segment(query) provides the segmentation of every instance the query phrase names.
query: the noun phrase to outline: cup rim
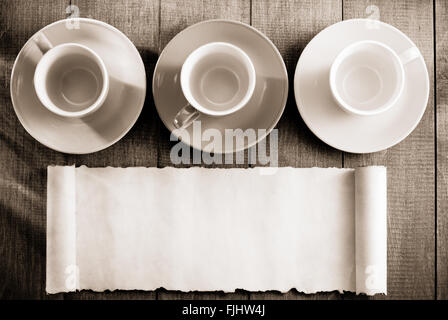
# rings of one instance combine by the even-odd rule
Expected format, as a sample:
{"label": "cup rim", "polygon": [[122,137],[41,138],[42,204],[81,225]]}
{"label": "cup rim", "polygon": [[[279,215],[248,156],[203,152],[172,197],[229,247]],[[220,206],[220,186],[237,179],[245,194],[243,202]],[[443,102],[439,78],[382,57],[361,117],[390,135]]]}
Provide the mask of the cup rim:
{"label": "cup rim", "polygon": [[[334,59],[330,69],[329,78],[330,89],[333,96],[336,101],[341,108],[350,113],[357,115],[366,116],[377,115],[390,109],[397,101],[402,94],[404,87],[404,83],[405,79],[403,63],[397,53],[387,45],[378,41],[372,40],[360,40],[362,41],[357,41],[345,47]],[[357,46],[363,45],[365,44],[371,44],[379,46],[389,52],[399,67],[399,88],[395,92],[393,97],[380,107],[368,111],[355,108],[345,102],[339,94],[336,84],[336,74],[340,65],[344,62],[346,52]]]}
{"label": "cup rim", "polygon": [[[213,116],[222,116],[231,114],[243,108],[249,101],[253,95],[256,83],[256,75],[255,68],[252,61],[245,51],[237,46],[227,42],[216,41],[207,43],[197,48],[191,52],[185,60],[182,66],[180,76],[180,82],[182,91],[184,96],[190,104],[197,110],[202,113]],[[188,78],[185,72],[185,68],[190,60],[200,51],[212,46],[226,46],[235,50],[244,58],[247,63],[249,70],[249,85],[246,93],[243,99],[238,102],[234,107],[221,111],[217,111],[208,109],[202,106],[193,96],[190,91],[186,86],[186,82]]]}
{"label": "cup rim", "polygon": [[[60,116],[70,118],[80,118],[92,113],[98,109],[104,102],[108,94],[109,88],[109,78],[107,69],[103,60],[95,51],[84,45],[77,43],[63,43],[55,46],[46,52],[44,54],[38,63],[36,67],[33,80],[35,91],[41,103],[51,112]],[[100,69],[103,80],[103,84],[99,95],[95,101],[88,107],[82,110],[73,112],[60,109],[51,100],[49,101],[38,88],[42,88],[38,83],[38,77],[43,66],[42,62],[46,59],[48,53],[54,50],[58,50],[64,47],[77,47],[87,51],[93,56]]]}

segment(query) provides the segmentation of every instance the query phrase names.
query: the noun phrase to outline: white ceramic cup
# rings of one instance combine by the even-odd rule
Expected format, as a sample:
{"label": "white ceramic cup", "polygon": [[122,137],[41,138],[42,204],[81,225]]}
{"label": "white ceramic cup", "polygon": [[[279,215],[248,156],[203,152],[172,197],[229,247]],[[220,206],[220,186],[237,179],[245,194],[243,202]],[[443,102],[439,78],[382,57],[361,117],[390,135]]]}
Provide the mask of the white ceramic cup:
{"label": "white ceramic cup", "polygon": [[187,127],[202,114],[213,116],[221,116],[228,115],[237,111],[244,107],[249,101],[254,91],[256,79],[255,69],[251,60],[245,52],[233,44],[222,42],[213,42],[204,45],[196,49],[188,56],[183,65],[181,71],[180,82],[183,93],[188,102],[177,114],[174,119],[174,124],[176,128],[183,128]]}
{"label": "white ceramic cup", "polygon": [[43,54],[43,55],[36,68],[34,76],[34,84],[37,96],[43,105],[50,111],[60,116],[71,118],[81,118],[98,110],[105,100],[107,96],[109,88],[109,78],[107,70],[103,61],[94,51],[83,45],[75,43],[67,43],[58,45],[53,47],[44,34],[40,33],[34,39],[35,42]]}
{"label": "white ceramic cup", "polygon": [[332,94],[335,100],[342,109],[350,113],[364,116],[375,115],[384,112],[393,106],[401,95],[403,91],[405,82],[405,75],[404,66],[421,55],[417,47],[412,47],[397,55],[391,48],[384,44],[376,41],[368,40],[353,43],[340,52],[332,64],[330,71],[330,86]]}

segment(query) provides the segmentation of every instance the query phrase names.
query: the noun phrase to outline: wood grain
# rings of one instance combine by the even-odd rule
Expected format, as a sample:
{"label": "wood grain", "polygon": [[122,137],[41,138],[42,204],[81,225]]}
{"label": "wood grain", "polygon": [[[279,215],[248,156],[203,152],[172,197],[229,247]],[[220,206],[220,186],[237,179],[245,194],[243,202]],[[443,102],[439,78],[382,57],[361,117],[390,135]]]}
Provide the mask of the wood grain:
{"label": "wood grain", "polygon": [[[369,165],[386,165],[388,170],[388,292],[387,299],[434,299],[435,260],[434,225],[435,207],[434,188],[435,184],[434,173],[434,106],[433,93],[432,89],[426,111],[420,123],[411,135],[399,144],[387,150],[372,154],[361,155],[345,154],[344,163],[346,167],[353,167]],[[368,17],[377,10],[381,21],[389,23],[400,29],[410,37],[420,49],[425,59],[433,87],[433,35],[432,26],[433,12],[432,1],[366,1],[344,0],[344,19]]]}
{"label": "wood grain", "polygon": [[9,90],[11,70],[17,54],[28,39],[41,28],[55,20],[65,18],[66,1],[52,1],[41,0],[29,2],[30,1],[0,1],[0,8],[0,151],[0,299],[62,299],[62,294],[48,296],[45,293],[46,229],[46,165],[50,162],[63,159],[62,155],[55,152],[50,152],[25,132],[15,114],[10,98]]}
{"label": "wood grain", "polygon": [[[253,0],[252,5],[252,25],[267,35],[276,45],[283,57],[288,71],[289,79],[289,96],[285,111],[278,125],[279,166],[306,167],[342,167],[342,156],[341,152],[330,147],[323,143],[315,136],[311,132],[304,123],[297,109],[294,97],[293,81],[296,64],[302,51],[309,41],[320,31],[326,27],[342,19],[342,6],[341,1],[328,0],[322,1],[313,1],[309,0],[299,1],[269,1]],[[250,298],[263,299],[293,299],[340,298],[338,293],[325,293],[314,295],[307,295],[299,293],[294,289],[285,294],[277,292],[259,293],[252,293]]]}
{"label": "wood grain", "polygon": [[448,56],[448,2],[441,0],[435,1],[435,18],[436,26],[435,30],[436,50],[436,101],[437,155],[436,162],[437,176],[436,174],[437,184],[437,241],[437,298],[446,300],[448,297]]}
{"label": "wood grain", "polygon": [[[161,2],[160,27],[160,42],[159,51],[161,52],[168,42],[179,32],[191,25],[204,20],[221,18],[235,20],[247,23],[250,23],[250,1],[229,0],[223,1],[216,0],[196,1],[181,1],[169,0]],[[158,290],[158,299],[248,299],[248,293],[241,291],[225,294],[221,292],[198,292],[186,293],[174,291]],[[170,150],[174,143],[169,141],[170,133],[159,120],[159,154],[158,167],[173,166],[169,158]],[[242,166],[247,168],[247,151],[245,154],[245,165]],[[223,164],[216,167],[226,167]]]}

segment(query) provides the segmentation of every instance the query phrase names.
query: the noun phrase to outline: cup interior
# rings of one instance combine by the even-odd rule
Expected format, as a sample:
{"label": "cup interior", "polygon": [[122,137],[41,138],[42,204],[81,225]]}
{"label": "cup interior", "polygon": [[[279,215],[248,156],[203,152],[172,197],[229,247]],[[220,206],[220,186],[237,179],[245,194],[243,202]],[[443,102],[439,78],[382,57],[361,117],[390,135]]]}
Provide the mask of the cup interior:
{"label": "cup interior", "polygon": [[87,114],[98,108],[104,99],[108,88],[108,80],[104,64],[98,56],[91,50],[81,45],[75,44],[63,44],[50,49],[42,58],[37,67],[34,80],[36,91],[42,103],[51,111],[63,116],[73,117],[82,116]]}
{"label": "cup interior", "polygon": [[207,114],[216,115],[220,115],[229,114],[243,107],[249,100],[253,92],[255,85],[255,71],[252,63],[249,57],[239,48],[231,44],[219,42],[213,42],[205,45],[195,50],[186,60],[182,68],[181,75],[181,83],[182,89],[187,99],[196,109]]}
{"label": "cup interior", "polygon": [[403,69],[399,57],[389,48],[383,44],[372,41],[362,41],[349,46],[340,53],[333,63],[330,73],[330,83],[333,94],[338,103],[345,109],[353,113],[364,115],[376,114],[386,110],[397,100],[403,88]]}

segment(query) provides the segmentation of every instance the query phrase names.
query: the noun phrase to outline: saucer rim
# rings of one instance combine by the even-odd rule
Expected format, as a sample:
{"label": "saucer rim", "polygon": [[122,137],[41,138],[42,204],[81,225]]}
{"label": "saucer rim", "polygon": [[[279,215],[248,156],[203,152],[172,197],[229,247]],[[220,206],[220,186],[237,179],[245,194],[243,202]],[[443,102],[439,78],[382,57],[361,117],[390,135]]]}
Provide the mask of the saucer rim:
{"label": "saucer rim", "polygon": [[[147,82],[146,70],[140,53],[134,44],[125,34],[115,27],[105,22],[91,18],[69,18],[57,20],[45,26],[34,33],[25,43],[17,55],[11,71],[10,86],[10,96],[14,111],[22,126],[29,135],[44,146],[55,151],[67,154],[73,154],[77,155],[94,153],[106,149],[119,141],[130,131],[137,121],[140,116],[146,100]],[[24,120],[16,109],[15,105],[17,102],[14,98],[12,82],[13,83],[14,72],[19,59],[23,53],[24,49],[28,46],[34,36],[40,32],[52,27],[54,25],[69,21],[74,19],[77,21],[82,21],[88,23],[100,25],[114,32],[117,32],[123,36],[126,40],[137,52],[140,58],[140,62],[144,76],[144,81],[143,85],[144,93],[142,100],[140,109],[135,118],[125,130],[112,141],[91,150],[78,152],[76,151],[65,151],[61,148],[52,146],[48,144],[34,135],[25,124]]]}
{"label": "saucer rim", "polygon": [[[156,71],[159,66],[159,64],[166,52],[166,47],[173,41],[182,36],[185,31],[203,24],[221,22],[238,25],[241,27],[247,28],[260,36],[270,44],[271,48],[273,48],[277,58],[281,60],[286,82],[284,92],[283,91],[282,107],[279,113],[275,117],[275,121],[273,121],[273,125],[269,127],[263,135],[257,136],[257,139],[241,148],[236,147],[232,150],[213,151],[217,154],[226,154],[242,152],[255,146],[269,135],[278,123],[282,116],[286,107],[289,91],[289,77],[284,59],[275,44],[263,33],[254,27],[243,22],[229,19],[209,19],[195,23],[183,29],[174,36],[165,46],[160,54],[154,69],[152,81],[152,94],[155,98],[155,81]],[[165,127],[180,141],[182,140],[180,135],[174,134],[160,114],[155,99],[153,100],[158,114]],[[187,141],[183,141],[186,145],[202,152],[206,152],[200,148],[198,149]]]}
{"label": "saucer rim", "polygon": [[[301,110],[303,103],[298,92],[298,69],[300,61],[308,49],[309,51],[309,45],[322,33],[328,29],[340,24],[358,22],[373,21],[380,24],[384,27],[388,28],[398,33],[398,34],[418,48],[416,44],[402,31],[392,25],[382,21],[362,18],[357,18],[340,21],[325,28],[315,35],[311,41],[307,45],[302,52],[297,62],[294,74],[294,94],[297,107],[300,115],[307,126],[314,135],[318,137],[321,141],[338,150],[349,153],[358,154],[364,154],[382,151],[390,148],[400,143],[413,132],[420,122],[428,106],[429,98],[431,87],[427,66],[423,55],[419,49],[420,55],[418,58],[423,65],[425,71],[425,82],[427,85],[428,90],[426,90],[425,105],[421,110],[416,121],[400,138],[396,139],[392,142],[377,148],[367,148],[360,150],[337,146],[333,143],[328,142],[326,138],[319,134],[317,129],[312,126],[312,121],[305,116],[303,110]],[[393,104],[392,106],[389,108],[393,108]],[[341,107],[335,105],[339,108]]]}

